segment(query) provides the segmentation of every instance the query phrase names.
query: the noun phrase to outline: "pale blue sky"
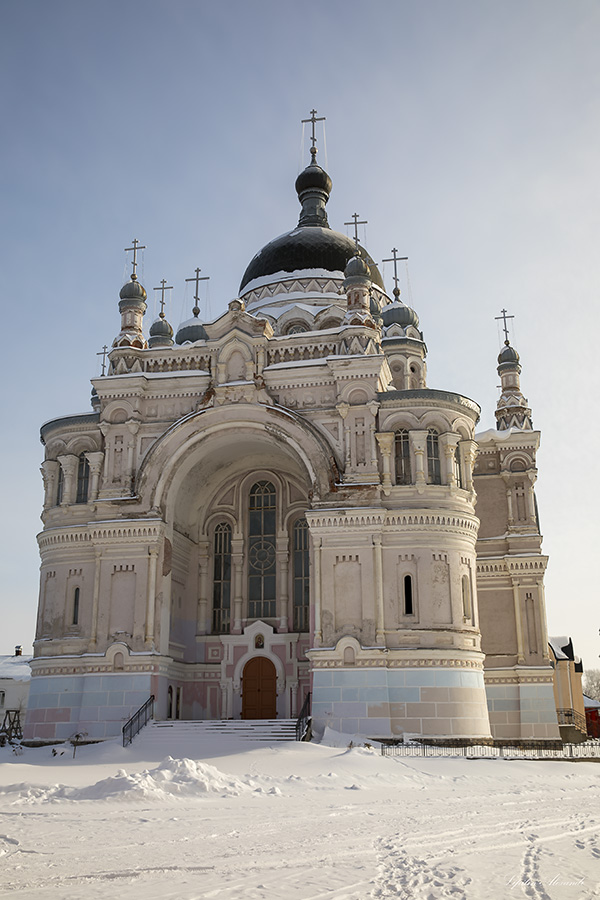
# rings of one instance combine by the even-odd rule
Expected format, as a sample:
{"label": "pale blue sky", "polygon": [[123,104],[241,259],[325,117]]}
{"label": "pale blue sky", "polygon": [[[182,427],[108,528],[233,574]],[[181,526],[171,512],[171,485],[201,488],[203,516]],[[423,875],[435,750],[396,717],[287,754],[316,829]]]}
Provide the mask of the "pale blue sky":
{"label": "pale blue sky", "polygon": [[213,317],[234,297],[247,262],[265,242],[296,224],[298,211],[293,185],[300,163],[301,121],[313,106],[326,117],[327,163],[333,183],[329,222],[339,230],[354,211],[369,221],[361,236],[377,261],[396,247],[409,258],[412,298],[428,343],[429,386],[463,392],[483,405],[481,429],[494,426],[499,338],[494,318],[505,305],[515,316],[514,342],[523,362],[522,385],[542,434],[537,490],[546,552],[552,556],[546,583],[550,632],[570,635],[588,667],[599,667],[597,579],[595,573],[598,495],[597,368],[600,116],[600,3],[583,0],[468,0],[400,0],[207,3],[202,0],[5,1],[0,6],[1,237],[0,266],[4,296],[2,470],[5,478],[0,609],[3,625],[0,653],[9,653],[17,641],[31,647],[37,598],[38,560],[36,541],[41,503],[39,424],[50,417],[89,410],[90,378],[100,373],[96,352],[119,331],[118,292],[126,276],[124,249],[135,236],[146,245],[141,276],[149,294],[164,276],[175,288],[167,313],[174,326],[189,316],[193,296],[184,281],[198,265],[210,277],[209,296]]}

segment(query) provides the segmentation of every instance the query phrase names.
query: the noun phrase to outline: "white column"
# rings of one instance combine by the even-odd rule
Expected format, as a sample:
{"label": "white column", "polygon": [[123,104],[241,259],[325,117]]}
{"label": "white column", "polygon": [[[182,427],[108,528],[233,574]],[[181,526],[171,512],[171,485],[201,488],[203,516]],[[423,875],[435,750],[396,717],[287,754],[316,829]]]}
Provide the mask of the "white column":
{"label": "white column", "polygon": [[90,639],[90,649],[94,649],[97,642],[98,616],[99,596],[100,581],[102,558],[102,551],[98,546],[94,550],[95,559],[92,604],[91,626]]}
{"label": "white column", "polygon": [[345,468],[348,469],[351,464],[351,447],[350,424],[347,418],[350,407],[348,403],[344,402],[337,404],[336,408],[343,422],[344,442]]}
{"label": "white column", "polygon": [[60,464],[55,460],[45,460],[41,465],[40,470],[42,475],[44,487],[44,509],[54,505],[57,478]]}
{"label": "white column", "polygon": [[394,441],[394,432],[378,432],[375,436],[378,443],[382,458],[382,480],[383,490],[385,494],[389,494],[392,486],[391,473],[391,457]]}
{"label": "white column", "polygon": [[318,537],[313,539],[313,557],[314,561],[313,570],[313,586],[314,608],[315,621],[314,624],[314,643],[317,647],[321,645],[322,639],[321,606],[321,565],[322,539]]}
{"label": "white column", "polygon": [[91,479],[90,487],[88,495],[88,502],[93,502],[98,498],[100,474],[102,469],[104,458],[104,453],[100,451],[95,452],[86,452],[85,455],[88,461],[90,469]]}
{"label": "white column", "polygon": [[366,404],[373,418],[369,425],[371,456],[371,465],[373,469],[377,470],[377,453],[376,430],[376,419],[380,404],[376,401],[372,400]]}
{"label": "white column", "polygon": [[199,575],[199,592],[197,618],[197,635],[210,633],[210,621],[208,597],[209,577],[209,541],[201,541],[199,544],[198,563]]}
{"label": "white column", "polygon": [[423,430],[411,430],[409,433],[409,439],[411,443],[415,460],[415,483],[419,492],[422,493],[426,484],[425,471],[425,455],[426,449],[427,431]]}
{"label": "white column", "polygon": [[376,642],[380,645],[384,645],[385,641],[384,628],[383,580],[382,549],[382,542],[381,535],[373,535],[373,552],[374,574],[375,603],[376,625]]}
{"label": "white column", "polygon": [[242,630],[243,606],[243,592],[242,588],[243,572],[243,565],[244,559],[243,550],[244,542],[242,536],[232,537],[232,550],[231,559],[232,563],[233,599],[233,623],[232,632],[236,634],[240,634]]}
{"label": "white column", "polygon": [[147,605],[146,612],[146,627],[145,640],[150,650],[154,642],[155,632],[156,583],[158,554],[158,547],[149,547],[148,552],[149,556],[148,571]]}
{"label": "white column", "polygon": [[513,580],[512,584],[515,620],[517,643],[517,660],[518,664],[524,663],[524,649],[523,634],[519,593],[519,585],[517,581]]}
{"label": "white column", "polygon": [[70,505],[75,503],[77,483],[77,472],[79,461],[77,456],[70,454],[57,457],[63,470],[64,476],[64,481],[62,505]]}
{"label": "white column", "polygon": [[287,533],[277,536],[277,547],[276,551],[277,565],[277,569],[279,580],[279,630],[283,632],[288,632],[289,598],[289,539]]}

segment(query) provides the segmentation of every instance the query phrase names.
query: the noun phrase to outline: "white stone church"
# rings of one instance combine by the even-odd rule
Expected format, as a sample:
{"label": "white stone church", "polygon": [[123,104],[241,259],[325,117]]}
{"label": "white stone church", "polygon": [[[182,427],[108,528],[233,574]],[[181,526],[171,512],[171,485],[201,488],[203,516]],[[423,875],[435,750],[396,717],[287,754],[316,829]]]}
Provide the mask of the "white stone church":
{"label": "white stone church", "polygon": [[469,397],[426,386],[426,348],[417,313],[401,301],[397,286],[389,295],[377,266],[359,242],[331,229],[325,210],[333,182],[317,161],[313,140],[311,162],[295,181],[301,210],[297,227],[265,245],[251,261],[226,312],[211,323],[200,320],[197,271],[194,316],[174,331],[162,312],[145,335],[146,291],[137,279],[136,240],[132,277],[120,292],[121,328],[110,349],[107,374],[93,380],[92,412],[54,419],[41,427],[45,497],[40,536],[41,580],[32,683],[24,737],[52,741],[83,731],[95,740],[119,734],[125,720],[154,694],[158,719],[295,718],[310,691],[314,732],[330,728],[377,738],[559,738],[549,661],[543,585],[545,566],[534,492],[539,438],[520,387],[520,358],[507,340],[497,362],[502,385],[494,429],[475,434],[481,409]]}

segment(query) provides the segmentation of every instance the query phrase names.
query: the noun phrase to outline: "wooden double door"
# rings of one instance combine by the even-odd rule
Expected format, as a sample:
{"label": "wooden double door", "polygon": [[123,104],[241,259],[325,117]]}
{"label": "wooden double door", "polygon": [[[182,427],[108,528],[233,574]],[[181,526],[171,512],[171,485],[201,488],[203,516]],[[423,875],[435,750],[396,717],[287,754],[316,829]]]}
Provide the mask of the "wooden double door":
{"label": "wooden double door", "polygon": [[242,719],[276,719],[277,678],[274,664],[265,657],[258,656],[249,660],[243,669],[242,682]]}

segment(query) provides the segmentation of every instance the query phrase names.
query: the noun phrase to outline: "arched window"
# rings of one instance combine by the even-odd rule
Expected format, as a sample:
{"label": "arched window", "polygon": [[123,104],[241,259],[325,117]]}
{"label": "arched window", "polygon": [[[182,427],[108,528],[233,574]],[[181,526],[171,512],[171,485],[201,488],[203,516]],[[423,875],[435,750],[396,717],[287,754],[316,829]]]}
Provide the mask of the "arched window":
{"label": "arched window", "polygon": [[472,612],[471,593],[469,577],[466,574],[462,576],[462,592],[463,614],[463,618],[470,620],[472,617]]}
{"label": "arched window", "polygon": [[297,520],[293,527],[293,631],[298,632],[307,632],[309,628],[309,532],[307,520],[304,518]]}
{"label": "arched window", "polygon": [[460,456],[459,448],[457,445],[454,450],[453,461],[453,468],[455,479],[456,484],[460,489],[464,488],[464,485],[462,473],[462,468]]}
{"label": "arched window", "polygon": [[80,588],[76,587],[74,590],[73,601],[73,609],[72,624],[76,626],[79,622],[79,612],[80,592]]}
{"label": "arched window", "polygon": [[428,481],[432,484],[441,484],[441,473],[439,447],[439,435],[435,428],[429,428],[427,438],[427,463]]}
{"label": "arched window", "polygon": [[413,588],[412,576],[407,574],[403,579],[403,607],[404,615],[414,615]]}
{"label": "arched window", "polygon": [[231,526],[227,523],[220,523],[215,527],[214,538],[213,594],[213,605],[212,628],[213,633],[229,633],[230,624],[231,564]]}
{"label": "arched window", "polygon": [[79,460],[77,474],[77,484],[76,503],[87,503],[88,498],[89,476],[89,463],[83,451],[79,456]]}
{"label": "arched window", "polygon": [[407,485],[412,483],[410,452],[409,434],[406,429],[401,429],[395,433],[395,456],[396,484],[401,485]]}
{"label": "arched window", "polygon": [[248,585],[248,618],[267,618],[276,616],[276,494],[274,486],[268,481],[259,481],[252,486],[249,497]]}
{"label": "arched window", "polygon": [[62,467],[59,462],[59,467],[58,471],[57,480],[56,505],[58,506],[61,505],[63,497],[64,487],[64,472]]}

